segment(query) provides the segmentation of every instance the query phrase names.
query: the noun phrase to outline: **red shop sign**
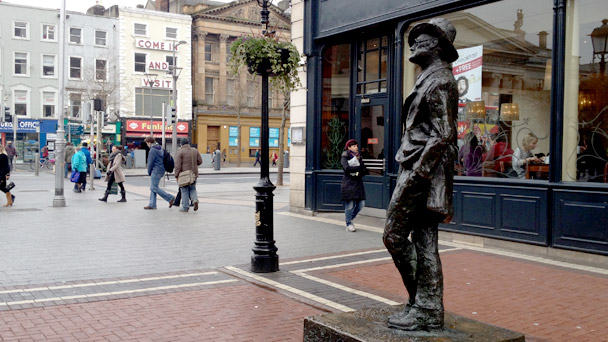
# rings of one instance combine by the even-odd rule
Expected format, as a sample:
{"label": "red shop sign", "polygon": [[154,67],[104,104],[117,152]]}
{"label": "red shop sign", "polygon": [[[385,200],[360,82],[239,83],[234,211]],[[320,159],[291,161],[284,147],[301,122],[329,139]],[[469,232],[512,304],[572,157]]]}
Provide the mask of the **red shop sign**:
{"label": "red shop sign", "polygon": [[[149,133],[152,128],[152,132],[157,133],[162,133],[162,121],[152,121],[152,127],[151,126],[151,122],[148,120],[127,120],[126,125],[126,132],[129,133],[138,133],[136,132]],[[189,131],[189,122],[178,122],[176,127],[178,134],[187,134]],[[174,126],[166,124],[165,127],[165,132],[171,132]]]}

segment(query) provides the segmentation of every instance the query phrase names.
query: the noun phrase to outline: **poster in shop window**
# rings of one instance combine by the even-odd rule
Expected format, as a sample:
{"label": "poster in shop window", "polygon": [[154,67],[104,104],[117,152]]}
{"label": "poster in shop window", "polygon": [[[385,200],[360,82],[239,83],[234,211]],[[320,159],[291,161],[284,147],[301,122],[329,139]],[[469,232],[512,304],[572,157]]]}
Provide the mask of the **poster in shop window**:
{"label": "poster in shop window", "polygon": [[469,102],[482,100],[482,67],[483,45],[469,47],[471,48],[458,49],[459,58],[452,64],[453,70],[453,74],[457,82],[459,97],[459,116],[458,121],[464,121],[464,109],[467,103]]}

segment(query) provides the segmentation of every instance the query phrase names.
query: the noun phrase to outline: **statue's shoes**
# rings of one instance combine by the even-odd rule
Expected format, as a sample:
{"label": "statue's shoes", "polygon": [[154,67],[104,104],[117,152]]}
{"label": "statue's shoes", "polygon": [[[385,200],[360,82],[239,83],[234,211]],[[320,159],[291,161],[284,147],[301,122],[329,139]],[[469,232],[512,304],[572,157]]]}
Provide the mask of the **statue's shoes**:
{"label": "statue's shoes", "polygon": [[443,327],[443,313],[439,310],[431,310],[423,309],[416,306],[412,307],[407,315],[400,317],[393,317],[389,318],[388,325],[391,328],[409,331],[427,330],[425,331],[440,329]]}
{"label": "statue's shoes", "polygon": [[408,303],[407,303],[404,308],[404,309],[393,314],[389,316],[389,322],[392,320],[401,320],[405,318],[411,309],[413,307]]}

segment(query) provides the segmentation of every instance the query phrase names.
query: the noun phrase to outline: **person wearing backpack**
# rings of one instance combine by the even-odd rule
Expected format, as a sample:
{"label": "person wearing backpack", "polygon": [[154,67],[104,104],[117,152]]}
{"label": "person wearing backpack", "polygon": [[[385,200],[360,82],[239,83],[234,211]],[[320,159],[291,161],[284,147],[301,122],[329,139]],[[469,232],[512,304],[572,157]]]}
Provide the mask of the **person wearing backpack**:
{"label": "person wearing backpack", "polygon": [[[157,194],[169,203],[169,207],[170,209],[173,205],[175,199],[176,198],[159,188],[159,184],[166,171],[165,163],[167,163],[167,168],[172,168],[173,159],[170,156],[166,157],[167,153],[161,146],[157,144],[153,136],[149,136],[144,140],[149,147],[150,151],[148,156],[147,167],[148,174],[151,178],[150,193],[150,198],[149,205],[143,208],[147,210],[157,209],[156,204],[156,198]],[[167,172],[174,171],[171,170]]]}

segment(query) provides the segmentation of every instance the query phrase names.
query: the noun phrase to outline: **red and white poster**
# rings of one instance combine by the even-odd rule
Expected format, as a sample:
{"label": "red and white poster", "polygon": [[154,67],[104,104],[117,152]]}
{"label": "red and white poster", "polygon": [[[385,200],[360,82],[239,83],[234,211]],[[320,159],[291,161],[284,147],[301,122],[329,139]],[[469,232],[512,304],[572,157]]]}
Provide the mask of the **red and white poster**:
{"label": "red and white poster", "polygon": [[462,49],[458,49],[459,58],[453,63],[453,74],[457,82],[459,95],[459,107],[465,107],[467,102],[477,101],[481,101],[482,79],[482,65],[483,45]]}
{"label": "red and white poster", "polygon": [[[127,120],[126,125],[126,132],[127,136],[132,137],[144,137],[149,135],[152,130],[155,136],[160,136],[162,133],[162,121],[138,120]],[[177,135],[180,137],[187,137],[189,130],[189,122],[178,122],[176,125],[177,131]],[[170,137],[173,127],[172,125],[166,124],[165,127],[166,136]]]}

